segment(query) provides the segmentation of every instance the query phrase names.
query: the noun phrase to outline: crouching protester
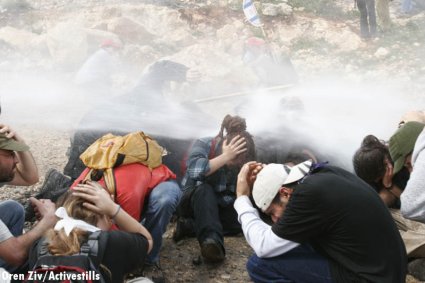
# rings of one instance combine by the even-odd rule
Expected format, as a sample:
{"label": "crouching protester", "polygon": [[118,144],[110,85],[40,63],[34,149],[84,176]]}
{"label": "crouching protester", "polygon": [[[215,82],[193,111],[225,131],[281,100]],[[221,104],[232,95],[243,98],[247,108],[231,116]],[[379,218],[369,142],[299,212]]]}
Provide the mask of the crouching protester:
{"label": "crouching protester", "polygon": [[[33,242],[43,235],[45,231],[54,226],[56,219],[54,215],[55,207],[51,201],[43,199],[39,200],[32,198],[28,199],[37,212],[39,221],[32,229],[23,234],[24,224],[24,209],[19,203],[11,199],[5,200],[0,202],[0,268],[3,268],[9,272],[19,274],[26,271],[27,267],[28,252]],[[38,170],[29,148],[18,134],[7,125],[0,124],[0,188],[4,185],[28,186],[38,182]]]}
{"label": "crouching protester", "polygon": [[[119,204],[125,212],[141,223],[150,233],[154,241],[152,250],[146,258],[143,267],[143,276],[147,277],[156,283],[161,283],[165,282],[165,275],[160,265],[160,253],[162,245],[162,237],[172,216],[176,209],[181,195],[180,188],[175,180],[175,175],[163,164],[158,167],[151,170],[145,165],[137,163],[118,166],[114,171],[114,175],[116,186],[114,198],[115,203]],[[85,177],[88,172],[87,168],[74,183],[70,188],[75,188]],[[104,178],[100,178],[99,183],[102,187],[107,188]],[[122,229],[119,225],[117,228]]]}
{"label": "crouching protester", "polygon": [[[213,262],[223,261],[225,257],[224,235],[234,235],[241,232],[241,227],[237,220],[237,214],[233,207],[235,198],[237,174],[244,163],[255,159],[255,149],[252,137],[246,130],[246,120],[238,116],[227,115],[223,120],[220,132],[215,138],[202,138],[196,141],[190,150],[187,162],[187,171],[182,181],[183,195],[179,207],[180,216],[185,217],[187,221],[192,220],[195,233],[201,248],[201,254],[206,261]],[[180,218],[173,238],[177,241],[181,235],[188,235],[190,230],[180,224],[183,218]],[[226,129],[226,136],[222,135]]]}
{"label": "crouching protester", "polygon": [[[114,196],[114,201],[127,213],[142,224],[150,233],[154,241],[152,250],[145,259],[145,264],[136,272],[137,276],[143,271],[143,276],[151,279],[156,283],[166,282],[165,275],[160,265],[160,253],[162,245],[162,238],[168,224],[180,201],[181,191],[175,180],[176,176],[168,167],[161,163],[161,156],[163,148],[156,144],[156,141],[149,139],[150,144],[147,148],[149,158],[142,156],[145,152],[136,140],[145,144],[144,140],[140,140],[141,136],[149,138],[142,133],[137,132],[126,135],[123,139],[127,138],[124,147],[120,149],[120,154],[126,154],[132,162],[118,165],[113,161],[114,165],[110,179],[106,174],[96,174],[89,165],[70,186],[72,189],[83,181],[90,179],[96,181]],[[120,136],[105,135],[90,146],[83,155],[97,166],[104,160],[110,160],[118,152],[111,148],[120,143]],[[67,191],[67,186],[71,181],[61,173],[53,171],[39,194],[55,197]],[[153,167],[135,161],[136,157],[147,161]],[[54,184],[61,184],[58,190]],[[113,226],[113,229],[121,228]],[[93,158],[94,156],[103,158]]]}
{"label": "crouching protester", "polygon": [[[57,264],[63,268],[56,271],[63,274],[67,268],[76,266],[67,266],[66,262],[76,264],[84,264],[82,259],[77,262],[67,261],[76,256],[81,256],[86,252],[92,262],[91,271],[87,270],[87,282],[91,280],[99,282],[123,282],[125,275],[142,264],[145,260],[153,245],[152,237],[145,227],[127,213],[112,200],[108,192],[98,183],[88,180],[85,184],[80,184],[65,193],[58,201],[59,207],[56,211],[56,216],[60,219],[53,229],[48,230],[44,238],[33,245],[30,254],[29,262],[31,269],[41,273],[46,262],[52,268]],[[113,221],[121,230],[109,231]],[[50,282],[53,270],[49,269],[46,276]],[[97,250],[93,249],[94,244],[93,239],[97,240]],[[34,281],[28,277],[29,282]]]}
{"label": "crouching protester", "polygon": [[[255,253],[248,261],[247,269],[251,279],[256,282],[405,282],[407,261],[404,245],[388,210],[379,197],[369,186],[354,175],[340,168],[321,164],[313,164],[310,160],[291,167],[280,164],[261,165],[253,162],[245,164],[238,175],[237,190],[237,198],[234,205],[245,236]],[[262,211],[271,216],[273,223],[270,227],[260,219],[259,213],[250,200],[251,185],[254,202]]]}

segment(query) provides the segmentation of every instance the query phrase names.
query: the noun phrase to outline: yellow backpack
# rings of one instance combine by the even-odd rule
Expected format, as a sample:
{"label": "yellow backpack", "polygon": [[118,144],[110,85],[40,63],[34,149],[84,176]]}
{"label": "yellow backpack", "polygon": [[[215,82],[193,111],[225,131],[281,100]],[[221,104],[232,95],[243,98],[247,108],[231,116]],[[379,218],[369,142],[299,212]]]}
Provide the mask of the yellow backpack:
{"label": "yellow backpack", "polygon": [[105,135],[97,140],[86,149],[80,156],[80,158],[86,167],[91,169],[84,180],[98,180],[103,176],[106,185],[111,194],[115,194],[115,181],[113,173],[113,168],[121,165],[133,163],[140,163],[146,165],[151,169],[162,165],[162,156],[166,153],[165,149],[158,144],[154,139],[140,131],[128,134],[124,136],[116,136],[110,133]]}

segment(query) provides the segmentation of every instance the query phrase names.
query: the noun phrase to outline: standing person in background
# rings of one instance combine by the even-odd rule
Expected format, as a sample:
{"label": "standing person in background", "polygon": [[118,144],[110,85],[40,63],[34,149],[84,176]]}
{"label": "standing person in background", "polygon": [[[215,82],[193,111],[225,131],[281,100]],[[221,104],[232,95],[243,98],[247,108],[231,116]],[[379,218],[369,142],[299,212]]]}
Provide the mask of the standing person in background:
{"label": "standing person in background", "polygon": [[[22,235],[24,224],[24,208],[17,202],[12,200],[8,200],[0,202],[0,267],[4,268],[10,272],[17,272],[22,271],[26,268],[24,265],[27,259],[29,249],[33,242],[39,238],[45,231],[53,226],[56,221],[54,214],[55,205],[49,200],[37,200],[34,198],[30,198],[31,203],[41,217],[35,228]],[[0,125],[0,181],[1,185],[6,185],[28,186],[38,182],[38,171],[31,153],[28,147],[20,136],[6,125]]]}
{"label": "standing person in background", "polygon": [[273,51],[269,44],[266,43],[263,39],[256,37],[251,37],[246,40],[244,48],[243,62],[250,67],[257,77],[260,87],[270,87],[283,86],[289,84],[295,84],[298,80],[298,76],[294,67],[289,57]]}
{"label": "standing person in background", "polygon": [[402,2],[401,9],[403,13],[407,15],[411,13],[413,9],[412,0],[402,0]]}
{"label": "standing person in background", "polygon": [[391,22],[389,10],[389,1],[391,0],[376,0],[376,10],[378,18],[378,22],[382,32],[386,32],[390,29],[391,25]]}
{"label": "standing person in background", "polygon": [[375,0],[355,0],[357,6],[360,13],[360,36],[364,39],[372,38],[376,37],[376,21],[375,4]]}
{"label": "standing person in background", "polygon": [[83,64],[76,74],[74,80],[75,83],[86,88],[90,95],[100,94],[104,95],[109,93],[113,84],[112,76],[117,70],[120,63],[118,59],[117,52],[122,48],[121,44],[108,38],[100,45],[100,49],[91,55]]}
{"label": "standing person in background", "polygon": [[[179,209],[180,216],[193,220],[195,233],[201,248],[201,254],[208,262],[222,262],[225,258],[224,235],[233,235],[241,232],[241,227],[237,220],[237,214],[233,207],[236,196],[236,188],[237,174],[244,163],[255,159],[255,148],[252,136],[247,132],[245,119],[238,116],[227,115],[223,120],[220,132],[215,138],[208,137],[199,139],[193,144],[188,156],[186,173],[182,181],[183,194]],[[183,229],[179,223],[175,234],[185,234],[178,229]],[[224,130],[227,131],[224,137]]]}

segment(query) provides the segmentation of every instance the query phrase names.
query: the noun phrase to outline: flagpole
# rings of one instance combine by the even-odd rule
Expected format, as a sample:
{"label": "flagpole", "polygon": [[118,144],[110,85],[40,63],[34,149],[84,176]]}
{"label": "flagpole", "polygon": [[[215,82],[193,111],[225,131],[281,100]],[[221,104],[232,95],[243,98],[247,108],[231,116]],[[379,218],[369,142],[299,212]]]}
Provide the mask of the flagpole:
{"label": "flagpole", "polygon": [[279,61],[273,51],[270,44],[270,41],[265,31],[264,26],[259,16],[256,8],[254,4],[253,0],[243,0],[242,7],[246,18],[249,23],[258,28],[260,28],[269,53],[276,64]]}

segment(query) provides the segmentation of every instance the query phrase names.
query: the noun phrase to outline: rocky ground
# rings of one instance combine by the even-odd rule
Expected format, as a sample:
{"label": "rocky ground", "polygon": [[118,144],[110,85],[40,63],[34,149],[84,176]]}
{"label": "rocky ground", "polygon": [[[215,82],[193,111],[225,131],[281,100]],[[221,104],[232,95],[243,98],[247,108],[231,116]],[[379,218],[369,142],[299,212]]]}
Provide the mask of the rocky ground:
{"label": "rocky ground", "polygon": [[[95,104],[72,83],[72,77],[82,63],[98,46],[101,41],[108,38],[118,39],[124,44],[120,55],[125,66],[124,72],[115,76],[112,93],[121,93],[133,86],[143,68],[154,61],[165,56],[196,69],[202,74],[201,82],[209,91],[196,96],[184,91],[191,88],[183,85],[176,100],[193,100],[223,93],[227,89],[249,89],[256,85],[255,77],[243,65],[240,59],[245,39],[253,35],[261,35],[261,31],[245,22],[239,1],[165,1],[120,1],[116,0],[74,1],[53,0],[13,1],[1,0],[0,5],[0,87],[2,110],[1,122],[13,125],[31,147],[42,177],[50,167],[62,170],[67,160],[66,154],[72,132],[81,117]],[[300,77],[301,94],[303,90],[318,96],[312,103],[326,114],[333,113],[332,118],[320,124],[344,123],[352,131],[359,131],[375,121],[394,122],[398,117],[390,116],[391,112],[397,113],[405,111],[407,107],[423,108],[425,83],[425,33],[425,12],[420,9],[423,1],[416,1],[414,15],[401,15],[398,0],[390,2],[392,28],[373,40],[363,41],[358,37],[359,31],[358,14],[350,0],[331,1],[273,0],[258,2],[267,39],[275,50],[290,57]],[[227,260],[221,265],[193,264],[199,253],[198,244],[192,238],[175,244],[170,237],[174,225],[170,225],[164,244],[161,261],[169,282],[250,282],[245,269],[246,259],[252,252],[242,236],[226,238]],[[12,198],[24,202],[36,191],[43,181],[43,176],[38,184],[28,188],[3,187],[0,199]],[[206,111],[220,117],[228,111],[230,102],[216,102],[205,107]],[[350,88],[358,90],[355,98],[346,96],[338,88],[335,94],[329,86],[346,80]],[[342,112],[340,106],[327,101],[336,97],[346,103]],[[326,128],[319,128],[317,136],[324,139]],[[367,114],[367,123],[353,121]],[[388,137],[392,131],[381,131],[383,137]],[[419,282],[409,276],[407,282]],[[323,102],[334,106],[324,108]],[[366,106],[374,110],[369,114]],[[395,93],[400,100],[392,99]],[[361,97],[363,105],[356,100]],[[373,88],[358,88],[367,85]],[[313,115],[319,121],[319,115]]]}

